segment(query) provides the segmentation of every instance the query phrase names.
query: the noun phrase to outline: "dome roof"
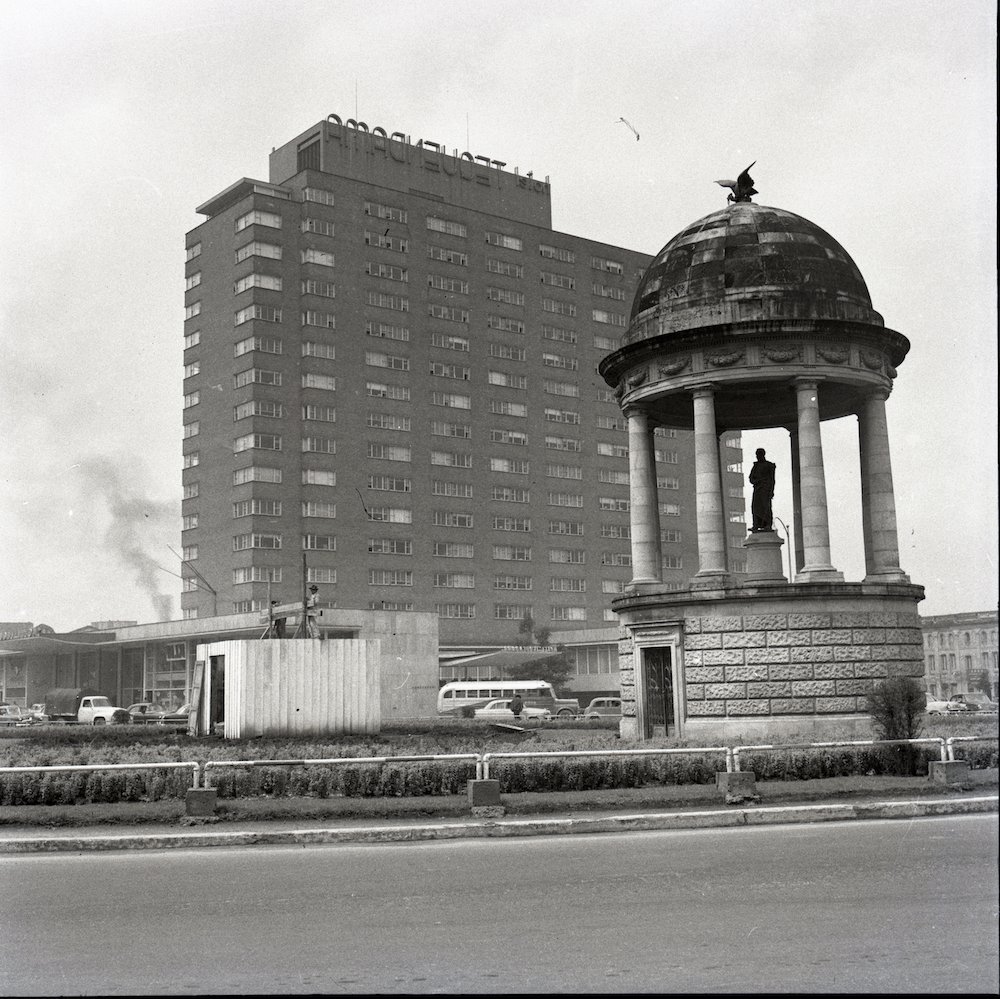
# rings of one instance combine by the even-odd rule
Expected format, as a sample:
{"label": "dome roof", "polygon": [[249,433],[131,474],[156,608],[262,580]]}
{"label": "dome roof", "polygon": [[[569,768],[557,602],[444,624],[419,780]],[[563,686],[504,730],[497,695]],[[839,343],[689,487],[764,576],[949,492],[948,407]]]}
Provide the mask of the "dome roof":
{"label": "dome roof", "polygon": [[655,318],[656,335],[728,323],[765,320],[837,320],[883,326],[883,318],[873,310],[865,280],[847,252],[828,233],[802,217],[780,209],[748,202],[732,204],[691,224],[667,243],[642,276],[632,307],[632,340],[650,335],[643,320]]}

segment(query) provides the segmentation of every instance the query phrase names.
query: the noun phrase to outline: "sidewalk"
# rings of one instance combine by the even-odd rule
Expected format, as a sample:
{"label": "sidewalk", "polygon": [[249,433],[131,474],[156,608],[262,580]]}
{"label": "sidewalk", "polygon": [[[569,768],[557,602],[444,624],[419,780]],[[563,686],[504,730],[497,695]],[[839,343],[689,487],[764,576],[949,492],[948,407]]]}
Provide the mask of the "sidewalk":
{"label": "sidewalk", "polygon": [[[472,817],[466,797],[380,799],[263,799],[220,801],[216,816],[206,819],[187,818],[182,802],[128,803],[112,806],[8,806],[0,811],[0,854],[292,844],[403,842],[478,837],[499,837],[669,829],[680,829],[998,812],[998,771],[973,771],[964,786],[949,786],[921,777],[860,777],[757,784],[758,804],[727,805],[714,785],[682,785],[601,791],[502,795],[503,817]],[[109,809],[113,809],[115,822],[106,821]]]}

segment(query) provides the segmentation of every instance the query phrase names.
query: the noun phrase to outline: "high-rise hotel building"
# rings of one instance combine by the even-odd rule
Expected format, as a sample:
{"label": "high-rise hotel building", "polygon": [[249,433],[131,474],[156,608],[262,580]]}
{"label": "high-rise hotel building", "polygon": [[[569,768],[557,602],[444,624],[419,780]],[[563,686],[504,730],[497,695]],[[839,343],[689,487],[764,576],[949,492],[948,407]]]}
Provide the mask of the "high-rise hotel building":
{"label": "high-rise hotel building", "polygon": [[[301,600],[304,578],[319,585],[321,606],[437,611],[442,645],[506,645],[521,641],[526,616],[552,635],[614,628],[610,602],[631,580],[627,424],[597,365],[626,331],[635,287],[651,256],[551,229],[550,184],[488,158],[331,116],[271,153],[269,182],[243,178],[197,208],[207,219],[187,235],[183,424],[183,613],[186,618],[265,609],[269,600]],[[665,578],[681,588],[696,570],[693,440],[688,431],[660,428],[656,450]],[[745,532],[741,441],[733,434],[722,440],[734,550],[740,554]]]}

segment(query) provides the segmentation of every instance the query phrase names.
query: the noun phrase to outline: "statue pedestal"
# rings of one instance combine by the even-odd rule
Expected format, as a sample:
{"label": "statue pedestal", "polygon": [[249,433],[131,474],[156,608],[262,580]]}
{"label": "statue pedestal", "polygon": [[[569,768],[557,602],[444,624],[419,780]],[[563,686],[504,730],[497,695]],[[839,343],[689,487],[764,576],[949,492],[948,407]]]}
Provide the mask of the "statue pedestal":
{"label": "statue pedestal", "polygon": [[770,582],[788,582],[782,571],[782,557],[781,548],[784,542],[774,530],[751,532],[744,543],[744,547],[747,553],[747,570],[745,583]]}

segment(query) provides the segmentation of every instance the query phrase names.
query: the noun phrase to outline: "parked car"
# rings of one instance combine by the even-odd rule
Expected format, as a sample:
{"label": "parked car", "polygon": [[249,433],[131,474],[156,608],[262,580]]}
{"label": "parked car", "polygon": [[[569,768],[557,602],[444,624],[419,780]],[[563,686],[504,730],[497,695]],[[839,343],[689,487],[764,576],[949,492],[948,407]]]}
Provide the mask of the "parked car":
{"label": "parked car", "polygon": [[[942,715],[950,713],[955,710],[951,705],[951,701],[936,699],[930,694],[926,694],[926,704],[925,709],[926,713],[933,715]],[[957,709],[964,710],[964,707]]]}
{"label": "parked car", "polygon": [[539,724],[552,720],[552,715],[549,709],[526,706],[522,707],[520,719],[516,719],[513,712],[510,708],[510,699],[493,700],[484,707],[475,710],[474,715],[476,719],[514,724],[529,722]]}
{"label": "parked car", "polygon": [[977,692],[958,693],[951,696],[948,702],[952,710],[965,710],[975,712],[989,712],[996,713],[998,709],[997,703],[992,701],[985,693]]}
{"label": "parked car", "polygon": [[32,705],[28,710],[29,714],[35,722],[45,722],[49,721],[49,715],[45,712],[45,703],[37,703]]}
{"label": "parked car", "polygon": [[604,719],[620,720],[621,716],[621,697],[598,697],[591,701],[584,713],[584,718],[589,721],[598,721]]}
{"label": "parked car", "polygon": [[0,726],[6,727],[17,726],[24,726],[32,723],[31,715],[24,709],[16,705],[5,704],[0,706]]}
{"label": "parked car", "polygon": [[177,728],[186,728],[192,707],[192,703],[186,703],[179,708],[173,711],[167,711],[160,715],[156,723]]}
{"label": "parked car", "polygon": [[134,724],[149,724],[157,721],[166,713],[166,709],[161,705],[151,702],[138,702],[130,705],[127,709]]}

